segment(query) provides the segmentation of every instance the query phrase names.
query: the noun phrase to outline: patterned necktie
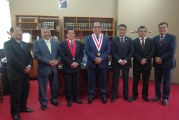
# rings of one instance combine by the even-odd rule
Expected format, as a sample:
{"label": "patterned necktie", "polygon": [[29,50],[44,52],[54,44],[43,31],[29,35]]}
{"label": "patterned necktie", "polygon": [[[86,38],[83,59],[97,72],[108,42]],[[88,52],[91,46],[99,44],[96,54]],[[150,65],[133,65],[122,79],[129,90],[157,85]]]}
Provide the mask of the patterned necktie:
{"label": "patterned necktie", "polygon": [[70,44],[72,49],[74,48],[74,44],[73,40],[70,40]]}
{"label": "patterned necktie", "polygon": [[160,35],[160,40],[159,41],[160,45],[162,45],[164,41],[163,38],[164,40],[164,35]]}

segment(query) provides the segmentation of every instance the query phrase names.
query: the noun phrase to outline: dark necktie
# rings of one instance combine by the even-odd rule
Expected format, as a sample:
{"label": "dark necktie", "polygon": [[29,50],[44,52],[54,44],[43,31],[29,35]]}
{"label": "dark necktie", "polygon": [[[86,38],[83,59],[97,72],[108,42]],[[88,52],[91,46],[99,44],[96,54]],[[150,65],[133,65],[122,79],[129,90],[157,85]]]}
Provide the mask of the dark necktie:
{"label": "dark necktie", "polygon": [[99,35],[96,35],[97,40],[99,41]]}
{"label": "dark necktie", "polygon": [[159,41],[160,45],[162,45],[164,41],[163,38],[164,40],[164,35],[160,35],[160,40]]}
{"label": "dark necktie", "polygon": [[70,44],[72,49],[74,48],[74,42],[71,40]]}
{"label": "dark necktie", "polygon": [[124,43],[124,38],[122,36],[120,39],[120,46],[122,47]]}
{"label": "dark necktie", "polygon": [[19,43],[22,48],[23,48],[22,42],[21,41],[17,42]]}
{"label": "dark necktie", "polygon": [[142,45],[141,43],[142,49],[144,49],[145,44],[144,43],[144,39],[140,39],[142,40]]}

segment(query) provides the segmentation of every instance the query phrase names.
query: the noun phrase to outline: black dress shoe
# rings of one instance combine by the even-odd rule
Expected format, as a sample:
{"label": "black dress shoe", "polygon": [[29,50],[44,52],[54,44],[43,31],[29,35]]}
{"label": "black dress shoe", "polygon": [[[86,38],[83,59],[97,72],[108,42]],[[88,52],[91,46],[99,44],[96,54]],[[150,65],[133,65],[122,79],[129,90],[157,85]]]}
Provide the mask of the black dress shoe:
{"label": "black dress shoe", "polygon": [[60,105],[58,101],[53,102],[55,101],[51,101],[51,104],[55,106],[59,106]]}
{"label": "black dress shoe", "polygon": [[111,103],[112,103],[116,102],[117,98],[112,97],[111,99]]}
{"label": "black dress shoe", "polygon": [[33,112],[33,109],[29,108],[25,107],[27,108],[22,109],[21,112]]}
{"label": "black dress shoe", "polygon": [[46,110],[47,109],[47,105],[41,105],[41,110]]}
{"label": "black dress shoe", "polygon": [[94,98],[90,97],[88,99],[88,104],[92,104],[93,103],[93,99]]}
{"label": "black dress shoe", "polygon": [[162,103],[164,106],[168,105],[168,100],[167,99],[163,99]]}
{"label": "black dress shoe", "polygon": [[12,115],[13,120],[21,120],[20,115],[19,114],[16,114]]}
{"label": "black dress shoe", "polygon": [[105,105],[107,103],[107,99],[108,98],[104,97],[103,96],[102,101]]}
{"label": "black dress shoe", "polygon": [[67,107],[71,107],[72,105],[72,101],[70,100],[68,101],[67,102]]}
{"label": "black dress shoe", "polygon": [[131,99],[131,101],[135,101],[138,97],[137,96],[133,96]]}
{"label": "black dress shoe", "polygon": [[132,101],[130,97],[124,97],[125,100],[129,102],[133,102]]}
{"label": "black dress shoe", "polygon": [[79,104],[83,104],[82,100],[78,99],[74,99],[73,102],[75,102]]}
{"label": "black dress shoe", "polygon": [[147,102],[150,102],[150,99],[147,97],[142,97],[143,100]]}
{"label": "black dress shoe", "polygon": [[155,96],[155,97],[150,100],[152,101],[157,101],[161,99],[160,97]]}

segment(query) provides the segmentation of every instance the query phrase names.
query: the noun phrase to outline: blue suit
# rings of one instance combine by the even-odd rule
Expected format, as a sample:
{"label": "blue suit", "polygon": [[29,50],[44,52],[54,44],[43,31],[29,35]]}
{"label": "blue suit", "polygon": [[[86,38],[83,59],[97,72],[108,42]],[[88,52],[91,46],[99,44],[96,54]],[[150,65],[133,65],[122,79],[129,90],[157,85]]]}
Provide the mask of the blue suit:
{"label": "blue suit", "polygon": [[166,34],[164,38],[164,41],[161,45],[159,41],[160,39],[160,35],[157,36],[153,38],[154,43],[155,47],[155,51],[154,58],[156,57],[160,57],[162,60],[162,64],[157,64],[154,60],[154,64],[155,84],[155,93],[157,97],[161,97],[162,96],[161,89],[161,83],[163,79],[163,99],[167,99],[169,98],[170,90],[170,85],[172,73],[172,69],[176,67],[176,62],[174,54],[175,54],[176,50],[176,36],[170,34]]}
{"label": "blue suit", "polygon": [[109,38],[107,36],[103,35],[103,39],[101,48],[99,52],[100,53],[100,57],[102,60],[103,61],[99,64],[95,64],[95,59],[97,56],[98,51],[93,40],[92,35],[90,35],[86,37],[85,44],[85,50],[87,57],[87,62],[88,80],[88,87],[89,97],[93,98],[94,96],[95,98],[95,90],[96,82],[95,80],[97,75],[99,78],[100,92],[101,98],[106,97],[106,85],[107,77],[108,61],[108,57],[110,54],[111,47],[109,42]]}
{"label": "blue suit", "polygon": [[58,95],[59,91],[59,87],[58,70],[58,66],[54,67],[52,67],[49,65],[49,61],[52,60],[57,60],[59,63],[60,61],[59,45],[58,42],[52,39],[50,40],[51,46],[51,54],[50,52],[44,40],[45,39],[40,39],[36,41],[35,40],[34,47],[34,56],[36,60],[37,58],[38,63],[38,67],[37,71],[38,75],[39,89],[39,100],[41,105],[46,105],[47,103],[47,99],[46,95],[47,87],[48,80],[49,80],[51,93],[51,100],[52,102],[56,102]]}

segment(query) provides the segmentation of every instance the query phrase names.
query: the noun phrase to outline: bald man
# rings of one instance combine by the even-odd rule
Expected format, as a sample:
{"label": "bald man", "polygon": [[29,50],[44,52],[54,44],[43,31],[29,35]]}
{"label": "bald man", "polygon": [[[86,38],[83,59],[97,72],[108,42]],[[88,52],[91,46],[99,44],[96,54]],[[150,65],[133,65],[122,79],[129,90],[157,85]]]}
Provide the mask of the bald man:
{"label": "bald man", "polygon": [[110,48],[109,38],[101,33],[101,25],[99,22],[95,22],[93,26],[93,34],[86,37],[85,44],[85,51],[87,55],[87,63],[88,81],[88,96],[89,94],[88,100],[88,104],[90,104],[92,103],[95,96],[96,76],[98,76],[100,92],[100,94],[102,101],[104,104],[107,103],[106,90],[107,73],[108,65],[108,56],[110,55],[110,51],[111,47]]}
{"label": "bald man", "polygon": [[29,93],[29,73],[32,66],[32,56],[31,56],[28,44],[22,41],[22,34],[23,34],[20,28],[18,27],[14,27],[12,28],[11,29],[11,39],[8,41],[4,43],[4,47],[5,55],[7,59],[7,69],[8,77],[10,81],[10,100],[11,114],[13,118],[13,120],[21,120],[19,112],[33,112],[33,110],[29,108],[27,108],[27,100]]}

